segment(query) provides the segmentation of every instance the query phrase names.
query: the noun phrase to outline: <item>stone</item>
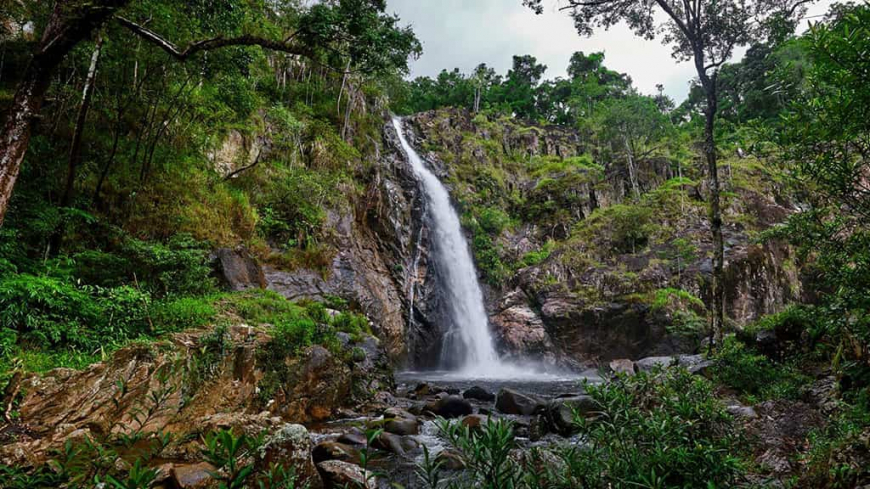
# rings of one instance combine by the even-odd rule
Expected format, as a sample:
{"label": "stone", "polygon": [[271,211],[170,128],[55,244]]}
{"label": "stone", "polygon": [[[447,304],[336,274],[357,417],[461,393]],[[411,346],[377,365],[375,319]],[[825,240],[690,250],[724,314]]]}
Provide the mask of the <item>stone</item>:
{"label": "stone", "polygon": [[752,407],[740,405],[731,405],[726,407],[726,411],[733,416],[737,418],[746,419],[754,419],[758,417],[757,413]]}
{"label": "stone", "polygon": [[455,471],[464,469],[466,466],[465,462],[460,453],[454,450],[446,449],[438,453],[435,460],[440,464],[442,468]]}
{"label": "stone", "polygon": [[637,370],[641,372],[648,372],[659,366],[662,367],[666,367],[673,366],[676,362],[675,357],[665,356],[660,357],[650,357],[644,358],[635,362]]}
{"label": "stone", "polygon": [[339,436],[340,437],[336,440],[340,443],[351,445],[361,446],[365,446],[367,444],[367,440],[366,435],[362,431],[357,428],[353,428],[352,430]]}
{"label": "stone", "polygon": [[332,460],[337,460],[355,463],[360,463],[360,454],[357,447],[338,442],[325,441],[316,445],[312,451],[312,458],[315,464],[325,461]]}
{"label": "stone", "polygon": [[392,453],[401,456],[405,456],[405,447],[402,442],[402,436],[387,432],[382,432],[373,440],[371,446],[376,449]]}
{"label": "stone", "polygon": [[715,363],[706,359],[704,355],[699,354],[697,355],[683,355],[679,356],[678,361],[679,365],[686,368],[690,373],[706,377],[709,376],[709,370]]}
{"label": "stone", "polygon": [[478,386],[473,386],[467,390],[462,394],[465,399],[471,399],[486,402],[491,402],[495,400],[495,395],[483,388]]}
{"label": "stone", "polygon": [[445,418],[455,418],[468,415],[473,413],[473,409],[469,401],[461,397],[454,395],[448,395],[427,404],[424,409],[438,416]]}
{"label": "stone", "polygon": [[372,473],[364,470],[358,466],[347,462],[335,460],[329,460],[317,464],[317,467],[323,480],[325,489],[375,489],[377,486],[377,481]]}
{"label": "stone", "polygon": [[506,388],[502,388],[497,395],[495,408],[499,411],[505,414],[521,415],[530,416],[543,407],[543,403],[537,398]]}
{"label": "stone", "polygon": [[477,430],[481,428],[483,424],[488,423],[488,417],[483,415],[477,414],[473,414],[464,417],[461,421],[462,425],[472,430]]}
{"label": "stone", "polygon": [[388,419],[384,424],[384,430],[390,433],[403,436],[419,434],[419,422],[413,417],[409,418],[396,418]]}
{"label": "stone", "polygon": [[633,375],[635,374],[635,367],[634,362],[628,359],[618,359],[610,362],[609,367],[612,372],[616,374]]}
{"label": "stone", "polygon": [[211,486],[214,482],[214,478],[211,474],[218,470],[212,465],[205,462],[194,464],[183,464],[173,466],[170,471],[170,478],[175,487],[182,489],[203,489]]}
{"label": "stone", "polygon": [[407,419],[416,420],[416,416],[410,413],[406,410],[396,407],[391,407],[383,410],[383,415],[384,419]]}
{"label": "stone", "polygon": [[577,432],[574,424],[575,414],[585,417],[595,413],[599,408],[597,403],[591,396],[583,395],[573,397],[554,400],[548,403],[543,414],[548,429],[553,432],[563,436],[569,436]]}
{"label": "stone", "polygon": [[255,258],[243,247],[234,249],[228,248],[220,248],[214,251],[213,256],[218,275],[226,288],[232,291],[241,291],[251,289],[264,289],[266,285],[264,272]]}
{"label": "stone", "polygon": [[299,484],[305,484],[314,489],[322,487],[322,482],[312,458],[311,438],[306,428],[298,424],[285,424],[280,430],[268,438],[259,450],[257,463],[257,467],[264,470],[274,464],[280,464],[288,469],[293,468],[297,475]]}

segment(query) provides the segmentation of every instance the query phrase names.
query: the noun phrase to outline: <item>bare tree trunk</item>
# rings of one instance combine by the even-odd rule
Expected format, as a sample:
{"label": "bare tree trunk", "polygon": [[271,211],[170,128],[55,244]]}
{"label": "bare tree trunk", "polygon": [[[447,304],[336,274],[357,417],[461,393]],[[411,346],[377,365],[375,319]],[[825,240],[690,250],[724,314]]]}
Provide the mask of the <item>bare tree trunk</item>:
{"label": "bare tree trunk", "polygon": [[23,74],[0,134],[0,225],[2,225],[20,169],[29,144],[34,118],[38,116],[54,71],[66,55],[77,43],[86,38],[109,17],[130,0],[101,0],[85,2],[58,1],[49,19],[42,37],[32,59]]}

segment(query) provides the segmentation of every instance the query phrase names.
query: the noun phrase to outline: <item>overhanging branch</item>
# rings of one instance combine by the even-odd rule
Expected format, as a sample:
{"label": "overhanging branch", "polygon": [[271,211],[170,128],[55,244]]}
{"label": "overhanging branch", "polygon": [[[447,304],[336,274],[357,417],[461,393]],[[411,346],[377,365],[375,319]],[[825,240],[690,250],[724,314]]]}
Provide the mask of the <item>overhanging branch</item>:
{"label": "overhanging branch", "polygon": [[198,53],[230,46],[258,46],[275,51],[310,57],[311,53],[302,47],[286,42],[248,35],[226,38],[221,36],[193,42],[182,49],[154,32],[132,21],[120,16],[115,16],[116,20],[123,26],[130,30],[135,34],[158,47],[179,61],[185,61],[192,56]]}

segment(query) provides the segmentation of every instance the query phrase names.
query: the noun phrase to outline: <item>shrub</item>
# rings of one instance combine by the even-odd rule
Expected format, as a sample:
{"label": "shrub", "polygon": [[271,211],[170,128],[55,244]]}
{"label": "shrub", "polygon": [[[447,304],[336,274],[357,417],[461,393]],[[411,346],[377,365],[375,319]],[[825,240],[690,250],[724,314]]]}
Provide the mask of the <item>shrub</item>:
{"label": "shrub", "polygon": [[714,379],[742,394],[764,398],[798,398],[805,387],[810,384],[810,379],[800,373],[798,369],[792,365],[775,363],[765,356],[752,351],[743,343],[733,336],[728,336],[715,354],[716,367],[713,371]]}
{"label": "shrub", "polygon": [[570,470],[582,487],[730,487],[744,468],[738,455],[739,440],[732,420],[721,403],[713,395],[712,386],[707,380],[691,374],[684,369],[657,369],[650,373],[643,373],[598,386],[587,385],[587,392],[600,407],[600,416],[594,419],[574,416],[581,434],[587,438],[590,449],[570,451],[564,458],[570,467],[594,468],[586,473]]}
{"label": "shrub", "polygon": [[8,343],[13,335],[32,343],[45,347],[67,344],[88,348],[95,346],[95,342],[89,327],[101,320],[101,304],[84,290],[64,281],[55,278],[20,274],[0,280],[0,326],[4,331],[5,343]]}
{"label": "shrub", "polygon": [[510,216],[501,209],[492,207],[482,209],[477,220],[481,228],[486,232],[492,235],[496,236],[500,235],[505,228],[509,226],[510,222]]}

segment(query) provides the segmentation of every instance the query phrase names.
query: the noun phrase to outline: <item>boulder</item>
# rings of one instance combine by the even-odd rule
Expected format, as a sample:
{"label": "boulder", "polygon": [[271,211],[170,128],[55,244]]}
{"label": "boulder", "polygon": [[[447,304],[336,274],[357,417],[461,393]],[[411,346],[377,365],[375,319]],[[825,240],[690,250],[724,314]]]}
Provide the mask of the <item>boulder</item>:
{"label": "boulder", "polygon": [[734,417],[746,420],[750,419],[754,419],[758,417],[757,413],[752,407],[740,405],[731,405],[726,407],[726,411]]}
{"label": "boulder", "polygon": [[465,399],[471,399],[480,401],[485,402],[491,402],[495,400],[495,395],[483,388],[478,386],[473,386],[467,390],[462,394]]}
{"label": "boulder", "polygon": [[260,289],[265,288],[266,284],[264,272],[255,258],[244,248],[220,248],[214,251],[213,255],[216,271],[221,281],[228,290],[235,291],[241,291],[251,289]]}
{"label": "boulder", "polygon": [[405,445],[402,441],[403,439],[401,436],[387,432],[381,432],[372,442],[372,447],[376,449],[392,453],[401,456],[405,456]]}
{"label": "boulder", "polygon": [[332,460],[337,460],[355,463],[360,463],[360,454],[357,447],[338,442],[328,441],[324,441],[315,446],[312,452],[312,458],[315,464],[325,461]]}
{"label": "boulder", "polygon": [[616,374],[633,375],[635,374],[635,366],[634,362],[628,359],[618,359],[610,362],[609,365],[611,371]]}
{"label": "boulder", "polygon": [[353,428],[352,430],[339,436],[337,442],[345,444],[355,446],[365,446],[367,443],[367,438],[365,434],[361,430],[357,428]]}
{"label": "boulder", "polygon": [[170,469],[170,478],[174,486],[183,489],[203,489],[209,487],[215,482],[214,478],[211,474],[218,470],[210,463],[202,462],[203,463],[175,465]]}
{"label": "boulder", "polygon": [[436,463],[440,464],[442,468],[449,470],[463,470],[466,466],[465,462],[460,453],[454,450],[446,449],[438,453],[436,457]]}
{"label": "boulder", "polygon": [[313,489],[322,487],[322,483],[312,458],[312,449],[310,435],[304,426],[296,424],[285,424],[280,430],[268,438],[259,450],[257,463],[257,467],[263,469],[267,468],[274,464],[281,464],[286,468],[295,470],[300,484],[306,484]]}
{"label": "boulder", "polygon": [[426,404],[424,411],[428,411],[438,416],[445,418],[455,418],[472,414],[473,409],[469,401],[461,397],[454,395],[448,395]]}
{"label": "boulder", "polygon": [[553,432],[565,436],[569,436],[575,433],[576,429],[574,423],[575,413],[580,416],[588,416],[596,412],[599,408],[598,403],[590,396],[583,395],[574,397],[557,399],[548,403],[543,414],[548,429]]}
{"label": "boulder", "polygon": [[496,399],[496,409],[504,414],[523,415],[528,416],[533,414],[543,407],[543,403],[537,398],[506,388],[502,388],[499,392]]}
{"label": "boulder", "polygon": [[373,474],[364,470],[358,466],[347,462],[335,460],[320,462],[317,467],[323,480],[325,489],[373,489],[377,487],[377,483]]}
{"label": "boulder", "polygon": [[462,425],[472,430],[477,430],[481,428],[484,424],[488,422],[488,417],[484,415],[477,414],[473,414],[464,417],[461,421]]}
{"label": "boulder", "polygon": [[415,417],[409,418],[397,418],[387,419],[384,425],[384,430],[390,433],[403,436],[419,434],[419,423]]}
{"label": "boulder", "polygon": [[686,368],[689,372],[697,375],[706,376],[708,375],[710,367],[713,367],[713,362],[706,359],[704,355],[699,354],[697,355],[681,355],[678,359],[678,365]]}
{"label": "boulder", "polygon": [[649,357],[638,360],[635,364],[638,371],[643,372],[648,372],[652,370],[657,366],[666,367],[672,366],[676,364],[676,358],[668,356],[662,356],[658,357]]}

